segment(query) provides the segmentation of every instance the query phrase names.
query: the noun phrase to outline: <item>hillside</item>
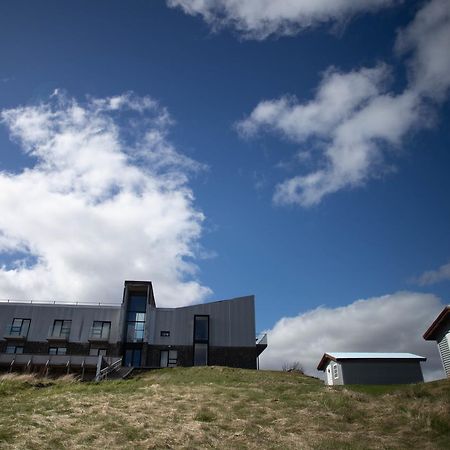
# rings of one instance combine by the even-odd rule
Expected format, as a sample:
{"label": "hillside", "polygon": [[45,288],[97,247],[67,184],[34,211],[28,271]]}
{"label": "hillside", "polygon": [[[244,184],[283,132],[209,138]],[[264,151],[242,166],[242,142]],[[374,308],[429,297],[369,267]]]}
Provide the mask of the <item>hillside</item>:
{"label": "hillside", "polygon": [[132,380],[95,383],[82,383],[69,379],[39,380],[31,376],[4,376],[0,378],[0,449],[89,448],[128,449],[159,448],[286,448],[337,449],[403,448],[434,449],[450,448],[450,380],[412,386],[328,388],[316,379],[292,373],[257,371],[212,367],[167,369],[141,374]]}

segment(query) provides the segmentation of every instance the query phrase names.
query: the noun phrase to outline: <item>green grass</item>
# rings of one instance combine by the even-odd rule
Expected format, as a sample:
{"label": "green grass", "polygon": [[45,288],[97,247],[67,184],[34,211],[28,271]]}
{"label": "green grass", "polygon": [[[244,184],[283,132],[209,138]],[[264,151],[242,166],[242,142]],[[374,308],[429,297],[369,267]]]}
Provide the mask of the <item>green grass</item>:
{"label": "green grass", "polygon": [[69,378],[54,380],[38,379],[28,375],[0,377],[0,449],[81,449],[102,448],[115,449],[212,448],[235,449],[402,449],[450,449],[450,380],[409,386],[360,386],[329,388],[316,379],[293,373],[245,370],[216,367],[178,368],[141,373],[131,380],[96,383],[81,383]]}

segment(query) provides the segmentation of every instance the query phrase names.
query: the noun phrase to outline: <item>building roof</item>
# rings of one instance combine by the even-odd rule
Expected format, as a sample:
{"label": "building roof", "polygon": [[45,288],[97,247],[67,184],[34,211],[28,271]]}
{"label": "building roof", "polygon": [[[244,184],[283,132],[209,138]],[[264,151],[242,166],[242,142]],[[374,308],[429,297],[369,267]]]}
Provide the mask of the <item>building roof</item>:
{"label": "building roof", "polygon": [[409,353],[389,353],[381,352],[383,353],[373,352],[329,352],[324,354],[316,370],[325,370],[326,365],[329,360],[337,361],[346,360],[411,360],[426,361],[425,357]]}
{"label": "building roof", "polygon": [[424,340],[435,340],[436,334],[439,330],[440,325],[449,317],[450,317],[450,304],[443,309],[431,325],[423,335]]}

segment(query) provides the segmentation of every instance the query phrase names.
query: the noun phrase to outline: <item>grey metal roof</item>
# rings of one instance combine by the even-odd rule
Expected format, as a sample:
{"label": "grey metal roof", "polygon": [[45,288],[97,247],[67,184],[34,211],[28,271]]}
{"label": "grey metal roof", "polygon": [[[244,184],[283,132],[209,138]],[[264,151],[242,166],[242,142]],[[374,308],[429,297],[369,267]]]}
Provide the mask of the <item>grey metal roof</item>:
{"label": "grey metal roof", "polygon": [[324,370],[328,360],[338,361],[341,360],[368,360],[381,359],[385,360],[387,359],[396,360],[411,360],[426,361],[426,357],[421,356],[409,353],[398,353],[376,352],[326,352],[323,356],[317,367],[318,370]]}
{"label": "grey metal roof", "polygon": [[377,352],[327,352],[326,354],[336,359],[336,360],[343,359],[423,359],[425,357],[409,353],[399,353]]}

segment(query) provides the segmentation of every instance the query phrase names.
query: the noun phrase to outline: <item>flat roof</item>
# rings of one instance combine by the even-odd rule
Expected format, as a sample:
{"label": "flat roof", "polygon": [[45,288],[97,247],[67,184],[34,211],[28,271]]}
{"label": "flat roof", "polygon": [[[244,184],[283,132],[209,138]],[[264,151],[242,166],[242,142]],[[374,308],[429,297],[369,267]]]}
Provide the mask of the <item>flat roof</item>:
{"label": "flat roof", "polygon": [[447,305],[440,313],[434,321],[423,335],[424,340],[435,340],[435,335],[443,321],[449,316],[450,316],[450,305]]}
{"label": "flat roof", "polygon": [[380,352],[329,352],[324,354],[317,368],[319,370],[325,370],[325,366],[328,360],[338,361],[343,360],[411,360],[426,361],[426,357],[421,356],[410,353]]}

